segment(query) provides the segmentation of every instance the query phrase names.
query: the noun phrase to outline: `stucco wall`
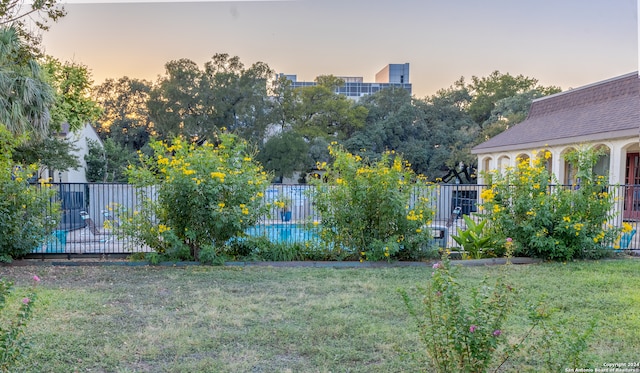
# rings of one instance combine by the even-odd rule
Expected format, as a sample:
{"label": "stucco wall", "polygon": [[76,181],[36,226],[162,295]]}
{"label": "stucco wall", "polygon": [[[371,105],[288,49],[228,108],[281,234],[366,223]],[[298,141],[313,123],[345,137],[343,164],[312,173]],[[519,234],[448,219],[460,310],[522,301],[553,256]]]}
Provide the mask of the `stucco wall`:
{"label": "stucco wall", "polygon": [[515,166],[518,158],[525,157],[533,158],[537,154],[547,151],[551,152],[551,171],[562,184],[567,179],[565,162],[563,155],[569,151],[579,146],[589,145],[606,147],[609,151],[609,182],[612,184],[625,184],[625,175],[626,157],[627,153],[640,151],[639,138],[635,136],[625,138],[613,139],[591,143],[558,145],[535,149],[530,149],[514,150],[502,152],[478,153],[478,184],[484,184],[483,172]]}

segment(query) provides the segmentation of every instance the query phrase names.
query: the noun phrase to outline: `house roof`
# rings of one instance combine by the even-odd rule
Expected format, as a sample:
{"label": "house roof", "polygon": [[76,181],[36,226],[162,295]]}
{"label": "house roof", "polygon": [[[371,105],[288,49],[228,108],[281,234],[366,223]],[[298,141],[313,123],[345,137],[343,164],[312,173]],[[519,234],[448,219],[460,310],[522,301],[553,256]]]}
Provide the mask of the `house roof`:
{"label": "house roof", "polygon": [[614,78],[534,100],[531,105],[527,119],[472,149],[472,153],[476,154],[503,151],[538,148],[554,145],[585,142],[640,135],[640,79],[638,71]]}

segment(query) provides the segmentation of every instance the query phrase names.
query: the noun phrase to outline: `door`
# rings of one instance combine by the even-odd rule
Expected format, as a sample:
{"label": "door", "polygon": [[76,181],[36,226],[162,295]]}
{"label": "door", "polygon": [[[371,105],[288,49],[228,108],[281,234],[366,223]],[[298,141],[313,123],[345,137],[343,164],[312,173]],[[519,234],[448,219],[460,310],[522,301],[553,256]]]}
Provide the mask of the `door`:
{"label": "door", "polygon": [[625,191],[625,197],[623,218],[626,219],[640,220],[640,153],[627,153],[625,182],[626,186]]}

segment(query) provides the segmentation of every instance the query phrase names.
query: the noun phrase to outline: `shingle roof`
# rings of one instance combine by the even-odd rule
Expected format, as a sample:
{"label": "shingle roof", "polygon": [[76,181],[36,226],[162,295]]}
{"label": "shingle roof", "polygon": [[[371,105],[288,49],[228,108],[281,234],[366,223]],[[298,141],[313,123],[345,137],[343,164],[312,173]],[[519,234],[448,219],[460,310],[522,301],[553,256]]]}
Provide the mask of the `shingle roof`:
{"label": "shingle roof", "polygon": [[491,152],[533,148],[548,145],[574,143],[629,136],[640,135],[640,79],[637,72],[541,98],[533,101],[527,119],[472,149],[473,154]]}

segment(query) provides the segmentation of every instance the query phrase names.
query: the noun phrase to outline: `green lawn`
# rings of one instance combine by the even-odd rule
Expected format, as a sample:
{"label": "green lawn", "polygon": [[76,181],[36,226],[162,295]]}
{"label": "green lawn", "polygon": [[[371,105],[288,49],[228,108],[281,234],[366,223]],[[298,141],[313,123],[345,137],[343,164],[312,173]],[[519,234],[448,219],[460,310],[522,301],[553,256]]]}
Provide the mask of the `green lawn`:
{"label": "green lawn", "polygon": [[[432,276],[430,267],[337,269],[329,268],[100,266],[9,266],[0,268],[0,276],[14,281],[19,294],[36,274],[41,278],[37,307],[27,333],[33,344],[31,351],[17,371],[36,372],[389,372],[428,371],[418,334],[397,291],[425,283]],[[581,330],[592,320],[598,321],[586,357],[591,368],[602,367],[604,363],[638,362],[640,347],[640,259],[626,259],[595,262],[557,263],[511,266],[507,268],[510,279],[522,298],[503,333],[515,342],[527,331],[525,300],[535,301],[546,294],[548,306],[557,309],[556,318],[567,322],[562,331]],[[496,274],[500,266],[488,267],[459,267],[460,281],[465,284],[476,284],[486,275]],[[539,370],[536,357],[525,353],[505,365],[507,370],[526,361],[531,371]]]}

